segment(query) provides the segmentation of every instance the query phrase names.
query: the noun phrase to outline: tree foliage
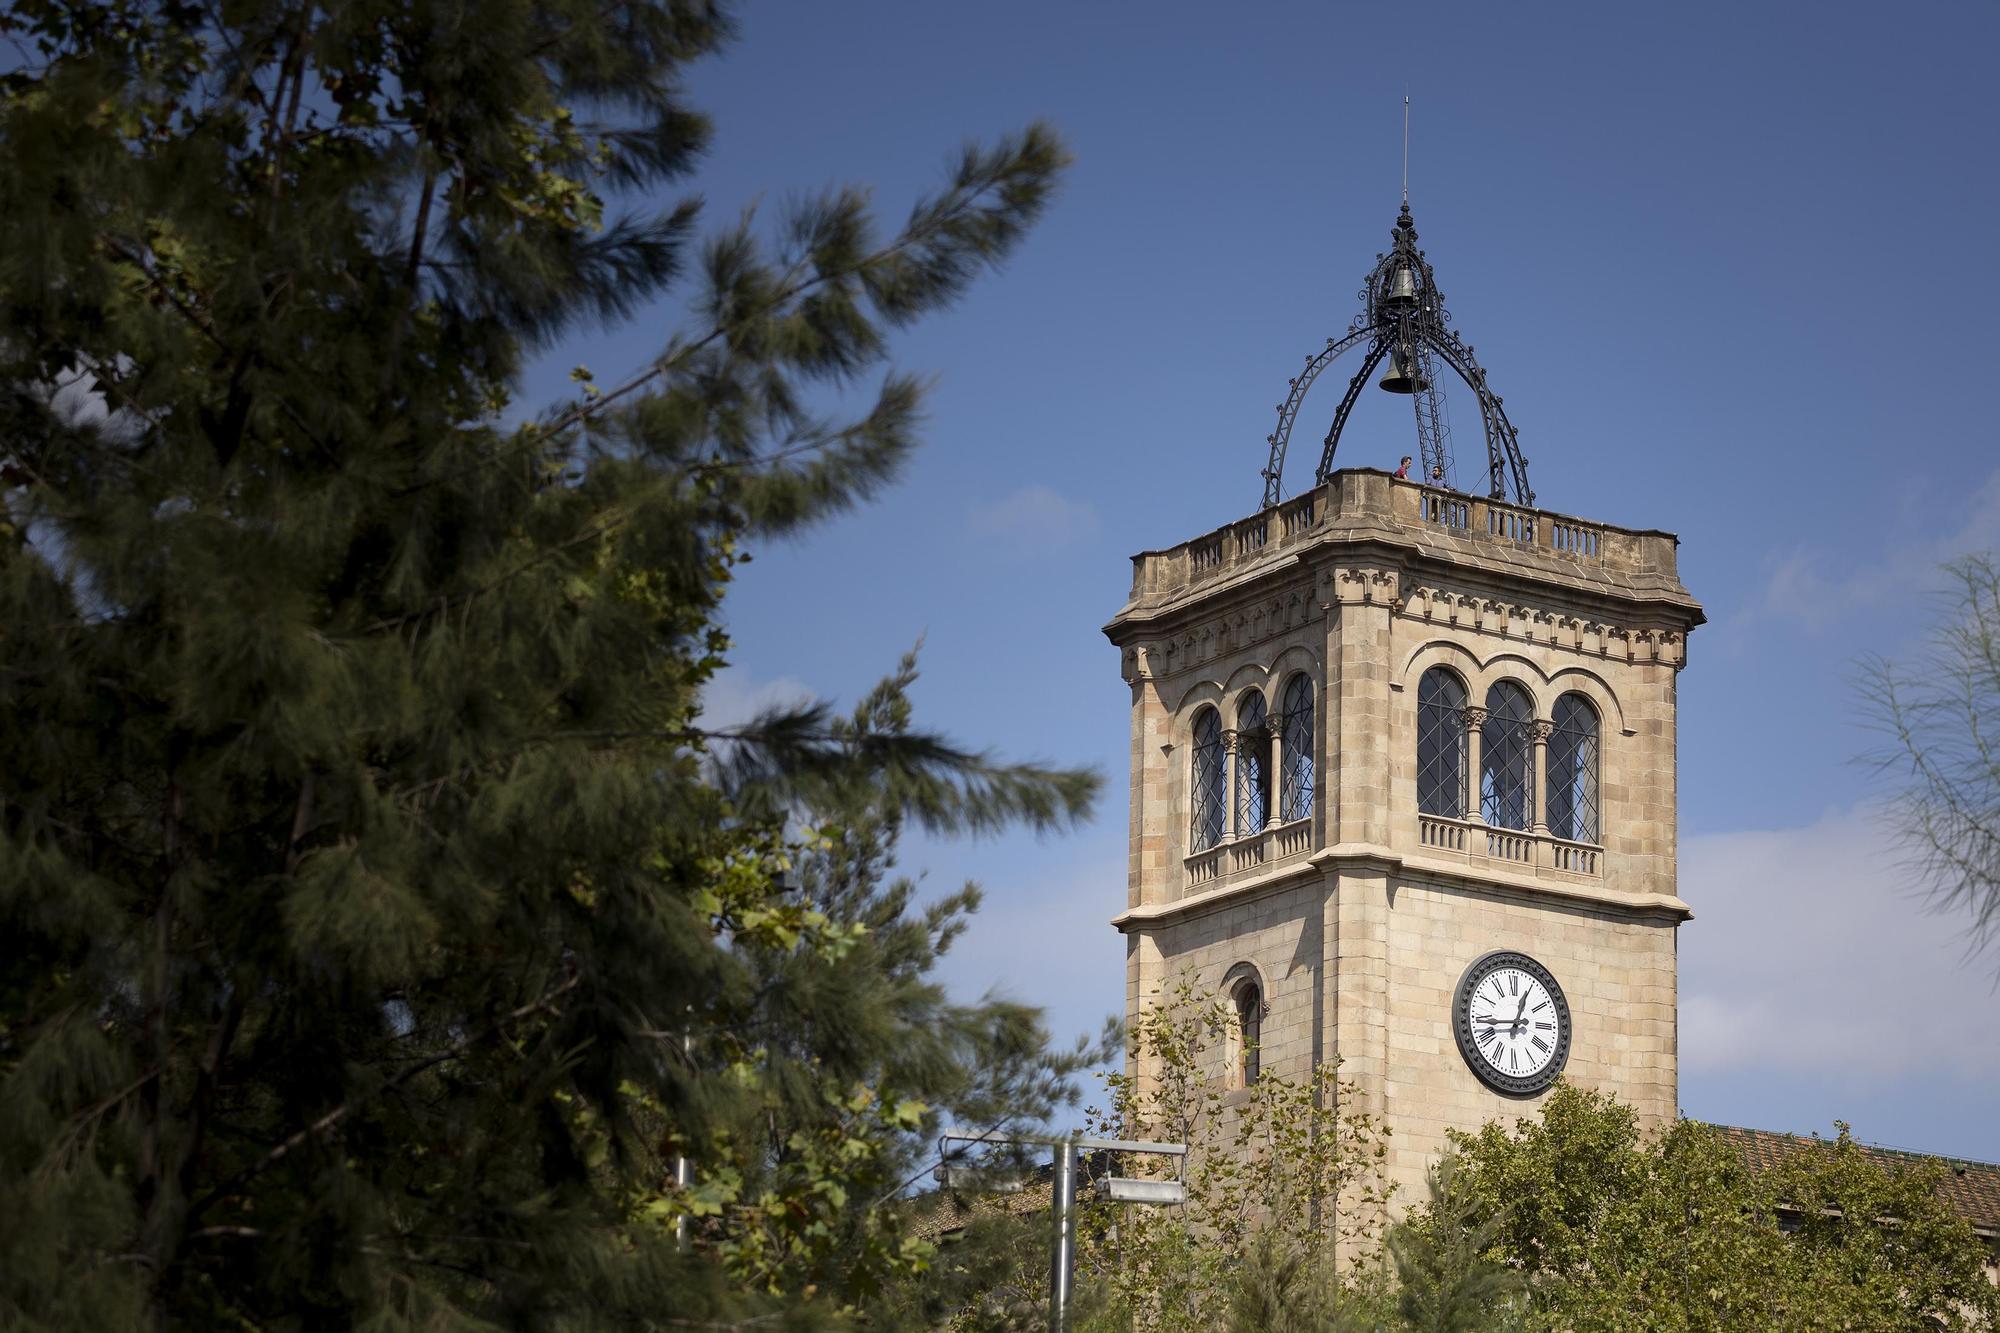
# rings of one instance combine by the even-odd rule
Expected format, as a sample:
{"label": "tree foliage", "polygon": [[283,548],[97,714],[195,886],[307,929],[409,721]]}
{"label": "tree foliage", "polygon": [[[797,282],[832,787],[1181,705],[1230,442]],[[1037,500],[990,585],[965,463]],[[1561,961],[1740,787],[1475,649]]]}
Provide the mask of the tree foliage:
{"label": "tree foliage", "polygon": [[1398,1282],[1397,1311],[1410,1333],[1470,1333],[1501,1328],[1516,1321],[1521,1308],[1515,1298],[1521,1285],[1517,1271],[1491,1254],[1511,1211],[1508,1207],[1488,1208],[1458,1182],[1457,1159],[1446,1155],[1428,1172],[1428,1199],[1416,1221],[1406,1219],[1388,1231],[1386,1241]]}
{"label": "tree foliage", "polygon": [[[1093,1204],[1083,1211],[1078,1270],[1111,1291],[1114,1306],[1141,1329],[1213,1329],[1262,1306],[1286,1304],[1295,1289],[1339,1295],[1335,1253],[1368,1248],[1388,1189],[1380,1177],[1386,1134],[1368,1114],[1345,1108],[1345,1091],[1330,1063],[1299,1080],[1265,1069],[1248,1087],[1232,1087],[1222,1059],[1236,1018],[1223,999],[1182,976],[1139,1016],[1128,1036],[1128,1067],[1107,1077],[1109,1104],[1092,1128],[1101,1135],[1187,1144],[1184,1168],[1165,1158],[1130,1155],[1118,1169],[1132,1174],[1160,1176],[1184,1170],[1188,1203],[1162,1208]],[[1246,1281],[1244,1256],[1258,1256]]]}
{"label": "tree foliage", "polygon": [[[942,1113],[996,1121],[1047,1114],[1079,1057],[1046,1052],[1033,1014],[1010,1005],[951,1005],[927,975],[977,895],[918,910],[908,883],[886,879],[903,820],[941,829],[1063,825],[1086,808],[1092,774],[997,762],[911,725],[907,663],[849,717],[809,704],[720,732],[702,725],[701,690],[728,655],[718,609],[750,548],[864,500],[893,478],[916,441],[920,385],[884,367],[886,333],[948,303],[1013,247],[1047,201],[1065,159],[1045,128],[961,153],[941,190],[886,232],[853,188],[699,236],[696,201],[659,198],[687,180],[708,136],[679,79],[730,35],[729,15],[707,0],[361,0],[357,3],[15,0],[0,23],[24,58],[0,85],[0,438],[6,486],[0,569],[0,1197],[0,1323],[46,1327],[659,1327],[784,1306],[812,1325],[923,1255],[875,1205],[907,1180],[919,1131]],[[630,377],[525,415],[514,399],[524,365],[569,330],[626,316],[678,289],[691,321]]]}
{"label": "tree foliage", "polygon": [[1563,1085],[1548,1097],[1538,1118],[1458,1136],[1452,1188],[1467,1201],[1460,1212],[1433,1205],[1413,1217],[1413,1229],[1494,1237],[1485,1257],[1509,1265],[1528,1282],[1525,1327],[1554,1330],[1787,1330],[1992,1329],[2000,1304],[1983,1271],[1987,1248],[1938,1193],[1941,1167],[1933,1162],[1897,1170],[1872,1157],[1841,1130],[1834,1142],[1814,1141],[1775,1170],[1756,1174],[1719,1132],[1684,1119],[1651,1140],[1640,1133],[1632,1110],[1612,1098]]}
{"label": "tree foliage", "polygon": [[[1371,1160],[1380,1138],[1365,1120],[1340,1121],[1294,1083],[1270,1076],[1267,1102],[1217,1077],[1228,1012],[1185,981],[1135,1029],[1133,1048],[1150,1056],[1114,1079],[1118,1102],[1146,1114],[1100,1126],[1193,1144],[1184,1207],[1084,1204],[1079,1249],[1080,1333],[1193,1329],[1268,1330],[1295,1333],[1695,1333],[1941,1330],[1986,1333],[2000,1327],[2000,1296],[1985,1274],[1994,1252],[1942,1196],[1943,1165],[1868,1151],[1847,1135],[1802,1142],[1777,1164],[1756,1169],[1721,1131],[1687,1119],[1651,1136],[1616,1098],[1558,1083],[1535,1116],[1461,1135],[1431,1173],[1428,1197],[1377,1236],[1362,1209],[1384,1202]],[[899,1311],[923,1310],[922,1322],[886,1326],[1011,1331],[1045,1327],[1048,1219],[1042,1214],[984,1219],[965,1251],[945,1250],[917,1285],[903,1284]],[[1159,1174],[1144,1157],[1131,1156],[1118,1169]]]}
{"label": "tree foliage", "polygon": [[1895,814],[1906,845],[1914,852],[1939,907],[1969,915],[1974,944],[1989,944],[2000,931],[2000,735],[2000,597],[2000,572],[1991,555],[1973,555],[1947,566],[1953,584],[1952,607],[1917,660],[1905,668],[1877,656],[1864,663],[1863,693],[1874,724],[1891,738],[1887,752],[1876,757],[1884,771],[1900,779]]}

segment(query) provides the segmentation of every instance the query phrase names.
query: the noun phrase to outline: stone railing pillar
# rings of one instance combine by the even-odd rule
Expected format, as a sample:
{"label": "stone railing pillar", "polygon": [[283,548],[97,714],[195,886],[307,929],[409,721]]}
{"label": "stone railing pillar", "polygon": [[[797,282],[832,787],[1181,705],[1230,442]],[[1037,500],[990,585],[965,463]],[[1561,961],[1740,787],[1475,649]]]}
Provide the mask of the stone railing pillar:
{"label": "stone railing pillar", "polygon": [[1483,727],[1488,717],[1488,711],[1484,706],[1473,705],[1465,708],[1462,713],[1466,730],[1466,767],[1463,817],[1474,822],[1483,822],[1481,799],[1481,777],[1483,757]]}

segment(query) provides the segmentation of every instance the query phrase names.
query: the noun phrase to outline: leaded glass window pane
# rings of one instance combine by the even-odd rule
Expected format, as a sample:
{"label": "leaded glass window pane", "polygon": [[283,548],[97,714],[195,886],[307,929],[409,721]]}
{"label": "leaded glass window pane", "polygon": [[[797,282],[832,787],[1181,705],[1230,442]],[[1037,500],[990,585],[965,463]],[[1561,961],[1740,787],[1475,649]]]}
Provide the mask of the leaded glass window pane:
{"label": "leaded glass window pane", "polygon": [[1594,707],[1583,695],[1572,693],[1558,698],[1553,711],[1553,727],[1548,744],[1546,798],[1549,828],[1556,837],[1587,843],[1599,842],[1599,717]]}
{"label": "leaded glass window pane", "polygon": [[1465,687],[1453,673],[1442,668],[1431,668],[1420,680],[1418,712],[1417,758],[1418,806],[1423,813],[1457,818],[1464,816],[1466,783]]}
{"label": "leaded glass window pane", "polygon": [[1283,696],[1282,744],[1281,818],[1286,822],[1307,818],[1312,814],[1315,788],[1313,693],[1310,680],[1303,674],[1296,674],[1290,679]]}
{"label": "leaded glass window pane", "polygon": [[1532,702],[1523,688],[1503,680],[1490,687],[1486,703],[1488,715],[1482,731],[1481,807],[1483,819],[1492,826],[1523,830],[1531,828],[1533,819],[1533,787]]}
{"label": "leaded glass window pane", "polygon": [[1271,776],[1271,739],[1267,725],[1267,708],[1262,695],[1253,691],[1247,695],[1237,711],[1236,826],[1239,835],[1248,835],[1262,830],[1269,816]]}
{"label": "leaded glass window pane", "polygon": [[1210,707],[1199,714],[1194,722],[1190,782],[1191,850],[1197,852],[1215,847],[1222,839],[1226,812],[1224,752],[1219,714]]}

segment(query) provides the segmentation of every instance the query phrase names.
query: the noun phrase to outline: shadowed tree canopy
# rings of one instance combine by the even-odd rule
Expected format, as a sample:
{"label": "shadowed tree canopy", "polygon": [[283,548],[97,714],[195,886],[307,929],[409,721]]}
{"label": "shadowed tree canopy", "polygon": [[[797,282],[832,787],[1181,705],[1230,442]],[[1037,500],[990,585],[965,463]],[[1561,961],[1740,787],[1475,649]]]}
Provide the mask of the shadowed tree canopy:
{"label": "shadowed tree canopy", "polygon": [[[999,1124],[1062,1103],[1081,1053],[1051,1054],[1033,1010],[949,1001],[927,974],[977,902],[972,889],[922,911],[891,871],[899,828],[1060,827],[1086,810],[1094,775],[996,760],[913,727],[907,661],[849,715],[811,704],[718,732],[702,726],[700,691],[728,654],[717,611],[746,549],[863,501],[892,479],[915,442],[920,384],[884,367],[885,335],[950,302],[1013,247],[1050,197],[1065,155],[1045,128],[959,153],[938,191],[886,228],[855,189],[703,235],[684,183],[708,137],[678,80],[730,36],[728,14],[703,0],[360,0],[359,4],[14,0],[0,25],[18,55],[0,87],[0,937],[0,1324],[47,1327],[669,1328],[753,1312],[817,1327],[922,1252],[877,1205],[915,1171],[919,1134],[941,1114]],[[524,363],[566,333],[676,293],[688,322],[627,380],[527,411],[513,401]]]}

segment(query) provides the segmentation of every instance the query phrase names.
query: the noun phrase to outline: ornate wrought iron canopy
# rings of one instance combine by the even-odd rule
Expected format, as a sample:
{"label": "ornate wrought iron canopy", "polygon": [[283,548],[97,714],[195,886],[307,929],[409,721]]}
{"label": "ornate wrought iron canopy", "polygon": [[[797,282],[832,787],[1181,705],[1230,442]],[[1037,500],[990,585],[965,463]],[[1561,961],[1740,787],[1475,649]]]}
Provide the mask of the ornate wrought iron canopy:
{"label": "ornate wrought iron canopy", "polygon": [[1315,477],[1321,483],[1333,473],[1335,451],[1344,426],[1369,377],[1386,361],[1389,367],[1381,382],[1383,389],[1408,395],[1413,402],[1424,478],[1440,467],[1448,482],[1454,475],[1450,430],[1439,385],[1438,363],[1442,361],[1471,389],[1479,405],[1486,442],[1489,496],[1529,505],[1535,502],[1516,432],[1468,345],[1453,329],[1425,253],[1416,247],[1417,233],[1406,201],[1392,232],[1393,250],[1379,256],[1361,294],[1365,307],[1341,337],[1329,339],[1324,350],[1309,356],[1279,408],[1277,426],[1268,438],[1269,460],[1263,474],[1265,508],[1279,503],[1286,450],[1304,396],[1322,371],[1350,349],[1365,348],[1362,360],[1334,414]]}

